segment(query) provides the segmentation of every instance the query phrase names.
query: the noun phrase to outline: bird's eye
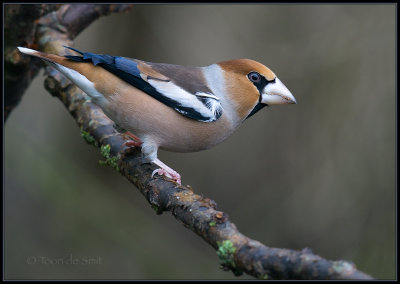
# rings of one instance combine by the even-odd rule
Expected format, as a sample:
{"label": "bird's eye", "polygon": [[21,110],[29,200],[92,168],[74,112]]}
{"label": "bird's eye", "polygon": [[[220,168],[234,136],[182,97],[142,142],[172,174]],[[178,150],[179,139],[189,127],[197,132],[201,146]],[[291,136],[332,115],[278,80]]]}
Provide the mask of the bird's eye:
{"label": "bird's eye", "polygon": [[255,83],[259,83],[261,80],[261,75],[259,73],[255,72],[252,72],[248,74],[248,78],[251,79],[249,80]]}

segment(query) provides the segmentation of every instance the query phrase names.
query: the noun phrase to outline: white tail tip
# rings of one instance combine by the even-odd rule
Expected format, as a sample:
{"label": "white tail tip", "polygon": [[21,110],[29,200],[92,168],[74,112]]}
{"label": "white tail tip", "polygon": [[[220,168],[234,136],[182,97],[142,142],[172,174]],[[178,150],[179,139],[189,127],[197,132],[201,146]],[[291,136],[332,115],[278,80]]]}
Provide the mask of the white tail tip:
{"label": "white tail tip", "polygon": [[33,54],[37,53],[37,51],[32,49],[21,47],[17,47],[20,52],[30,55],[35,55]]}

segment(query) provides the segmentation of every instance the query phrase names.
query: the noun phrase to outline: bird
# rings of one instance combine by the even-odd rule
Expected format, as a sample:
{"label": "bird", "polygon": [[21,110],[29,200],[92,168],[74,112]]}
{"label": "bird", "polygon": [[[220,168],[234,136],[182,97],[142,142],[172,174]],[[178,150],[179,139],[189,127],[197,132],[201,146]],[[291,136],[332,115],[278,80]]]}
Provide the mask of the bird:
{"label": "bird", "polygon": [[159,167],[152,172],[152,178],[155,174],[172,179],[176,183],[181,184],[180,174],[159,160],[157,154],[159,149],[175,152],[195,152],[208,149],[220,143],[230,136],[243,122],[266,106],[282,104],[296,104],[296,99],[288,89],[269,68],[259,62],[249,59],[237,59],[222,61],[203,67],[184,66],[164,63],[154,63],[126,57],[83,52],[72,47],[64,46],[78,55],[67,54],[63,56],[46,53],[23,47],[17,47],[21,53],[40,58],[46,63],[58,70],[90,97],[114,123],[126,130],[131,140],[124,143],[127,147],[141,147],[142,163],[152,163]]}

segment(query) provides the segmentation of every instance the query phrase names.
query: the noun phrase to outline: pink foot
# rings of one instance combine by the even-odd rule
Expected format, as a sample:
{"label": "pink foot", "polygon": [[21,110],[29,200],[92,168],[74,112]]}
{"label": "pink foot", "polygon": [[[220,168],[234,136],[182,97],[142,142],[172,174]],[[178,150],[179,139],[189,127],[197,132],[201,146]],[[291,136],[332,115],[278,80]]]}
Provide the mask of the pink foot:
{"label": "pink foot", "polygon": [[157,169],[152,172],[152,178],[155,174],[162,175],[163,175],[174,180],[174,181],[180,185],[181,185],[181,178],[180,174],[171,168],[166,165],[158,159],[157,159],[152,162],[160,167],[160,169]]}
{"label": "pink foot", "polygon": [[140,142],[132,140],[127,140],[129,141],[125,141],[123,144],[123,146],[132,147],[141,147],[142,143],[140,140]]}
{"label": "pink foot", "polygon": [[135,141],[137,141],[141,143],[142,143],[141,139],[137,136],[129,131],[126,131],[125,134],[127,135]]}
{"label": "pink foot", "polygon": [[124,133],[132,139],[132,140],[125,141],[123,144],[123,146],[132,147],[141,147],[143,143],[140,138],[135,135],[132,133],[128,131],[127,131]]}

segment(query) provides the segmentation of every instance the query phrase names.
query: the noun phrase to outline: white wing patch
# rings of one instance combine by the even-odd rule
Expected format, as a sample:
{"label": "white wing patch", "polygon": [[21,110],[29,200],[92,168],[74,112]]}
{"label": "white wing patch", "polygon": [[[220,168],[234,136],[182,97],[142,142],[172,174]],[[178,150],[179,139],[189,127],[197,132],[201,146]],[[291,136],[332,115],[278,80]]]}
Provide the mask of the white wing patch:
{"label": "white wing patch", "polygon": [[219,101],[219,98],[212,94],[208,93],[200,92],[196,92],[195,96],[196,95],[197,96],[209,98],[212,98],[218,101]]}
{"label": "white wing patch", "polygon": [[209,93],[199,92],[195,94],[190,93],[175,84],[171,81],[164,81],[156,80],[148,78],[148,83],[155,88],[158,92],[176,103],[175,110],[183,114],[187,114],[190,108],[192,116],[196,116],[201,117],[200,121],[209,122],[215,121],[219,118],[222,113],[222,107],[219,98],[214,95]]}
{"label": "white wing patch", "polygon": [[210,110],[213,115],[213,117],[219,118],[221,116],[222,112],[222,107],[219,98],[214,95],[209,93],[197,92],[196,92],[195,96],[197,96],[200,101]]}

